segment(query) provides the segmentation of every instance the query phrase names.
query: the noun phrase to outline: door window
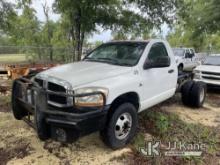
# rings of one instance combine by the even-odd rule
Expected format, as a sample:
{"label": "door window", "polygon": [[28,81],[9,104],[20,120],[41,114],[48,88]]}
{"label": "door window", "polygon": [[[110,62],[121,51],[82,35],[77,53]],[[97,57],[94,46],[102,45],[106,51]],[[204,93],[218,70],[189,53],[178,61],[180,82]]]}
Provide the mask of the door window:
{"label": "door window", "polygon": [[152,46],[148,55],[148,60],[154,61],[159,57],[168,57],[168,54],[166,48],[163,43],[157,43]]}

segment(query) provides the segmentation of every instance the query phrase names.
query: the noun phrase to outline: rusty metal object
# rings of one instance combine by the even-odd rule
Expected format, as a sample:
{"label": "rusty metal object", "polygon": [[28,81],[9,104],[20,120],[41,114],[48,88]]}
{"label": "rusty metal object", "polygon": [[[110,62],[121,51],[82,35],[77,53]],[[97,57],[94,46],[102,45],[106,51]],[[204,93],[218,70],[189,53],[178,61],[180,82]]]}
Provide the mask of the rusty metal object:
{"label": "rusty metal object", "polygon": [[59,64],[37,64],[34,63],[30,64],[4,64],[0,65],[0,77],[6,77],[10,79],[14,80],[21,77],[25,76],[29,76],[29,75],[33,74],[33,75],[58,65]]}

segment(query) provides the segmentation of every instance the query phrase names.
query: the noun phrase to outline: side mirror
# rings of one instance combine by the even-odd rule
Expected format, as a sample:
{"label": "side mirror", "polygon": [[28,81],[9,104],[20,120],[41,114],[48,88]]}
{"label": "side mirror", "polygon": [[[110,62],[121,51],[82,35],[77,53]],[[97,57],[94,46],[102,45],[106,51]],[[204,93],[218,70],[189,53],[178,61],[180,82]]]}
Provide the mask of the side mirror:
{"label": "side mirror", "polygon": [[144,69],[157,68],[169,67],[170,65],[170,58],[167,56],[163,56],[165,57],[157,57],[156,59],[152,60],[146,60],[145,64],[144,65]]}

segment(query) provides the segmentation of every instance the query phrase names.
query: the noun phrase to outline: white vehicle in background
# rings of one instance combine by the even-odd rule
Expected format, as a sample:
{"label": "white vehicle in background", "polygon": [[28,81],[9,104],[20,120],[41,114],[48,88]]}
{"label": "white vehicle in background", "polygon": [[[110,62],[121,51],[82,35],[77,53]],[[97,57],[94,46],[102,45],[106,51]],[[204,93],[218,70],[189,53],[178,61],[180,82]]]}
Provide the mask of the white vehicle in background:
{"label": "white vehicle in background", "polygon": [[196,61],[195,53],[194,49],[190,48],[173,48],[174,56],[175,56],[176,64],[177,64],[179,73],[183,72],[184,71],[192,71],[193,69],[194,68],[199,64],[197,60]]}
{"label": "white vehicle in background", "polygon": [[195,81],[200,81],[204,82],[209,85],[214,86],[219,86],[220,88],[220,56],[208,56],[202,65],[199,66],[195,68],[194,73],[195,73],[194,78]]}

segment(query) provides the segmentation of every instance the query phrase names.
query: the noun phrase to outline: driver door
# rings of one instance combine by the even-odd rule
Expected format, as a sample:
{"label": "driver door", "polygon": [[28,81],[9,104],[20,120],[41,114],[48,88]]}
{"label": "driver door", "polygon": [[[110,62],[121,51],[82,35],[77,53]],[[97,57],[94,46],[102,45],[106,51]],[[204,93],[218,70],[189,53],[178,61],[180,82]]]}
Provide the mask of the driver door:
{"label": "driver door", "polygon": [[[143,82],[143,95],[144,101],[143,105],[145,109],[146,108],[151,107],[151,106],[161,102],[172,96],[175,90],[176,84],[177,75],[175,67],[176,67],[176,64],[171,62],[170,66],[166,67],[162,67],[146,69],[145,71],[144,68],[142,74]],[[164,44],[162,43],[157,43],[153,44],[149,52],[148,56],[146,60],[154,60],[158,57],[169,56],[167,52],[167,50]]]}

